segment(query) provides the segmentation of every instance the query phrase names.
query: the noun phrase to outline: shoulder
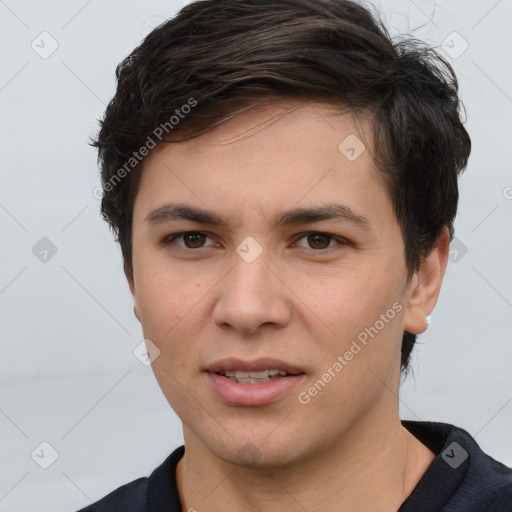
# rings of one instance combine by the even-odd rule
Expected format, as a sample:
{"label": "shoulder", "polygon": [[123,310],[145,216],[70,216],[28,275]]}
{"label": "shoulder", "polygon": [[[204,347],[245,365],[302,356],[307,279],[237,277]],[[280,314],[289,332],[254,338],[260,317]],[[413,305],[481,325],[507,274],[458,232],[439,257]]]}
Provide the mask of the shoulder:
{"label": "shoulder", "polygon": [[462,500],[466,499],[469,505],[470,501],[482,503],[482,511],[489,512],[512,512],[512,468],[506,466],[483,451],[472,436],[462,428],[453,427],[453,443],[459,442],[462,447],[466,450],[469,461],[469,466],[459,493]]}
{"label": "shoulder", "polygon": [[435,510],[457,511],[468,510],[479,512],[512,512],[512,469],[490,456],[482,450],[473,436],[460,427],[440,422],[425,422],[403,421],[402,423],[422,442],[438,455],[413,493],[410,502],[416,500],[427,503],[437,500],[439,506]]}
{"label": "shoulder", "polygon": [[485,510],[484,512],[512,512],[512,483],[507,486],[499,489],[494,493],[492,500],[489,506]]}
{"label": "shoulder", "polygon": [[154,469],[149,477],[143,477],[126,484],[118,488],[98,501],[78,511],[79,512],[151,512],[157,510],[166,510],[170,512],[181,511],[181,506],[176,485],[175,474],[177,464],[184,454],[185,446],[180,446],[173,451],[164,461],[161,465]]}

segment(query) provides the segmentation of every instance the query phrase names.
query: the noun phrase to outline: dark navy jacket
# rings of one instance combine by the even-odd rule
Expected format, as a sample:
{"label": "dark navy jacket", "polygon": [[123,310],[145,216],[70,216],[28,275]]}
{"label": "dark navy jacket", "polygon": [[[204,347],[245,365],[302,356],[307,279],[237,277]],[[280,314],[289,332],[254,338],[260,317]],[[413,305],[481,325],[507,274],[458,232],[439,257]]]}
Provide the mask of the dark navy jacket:
{"label": "dark navy jacket", "polygon": [[[402,420],[403,426],[434,452],[437,456],[408,498],[404,501],[398,512],[512,512],[512,470],[484,453],[468,432],[452,425],[436,422],[423,422]],[[176,485],[175,472],[176,466],[184,453],[184,446],[180,446],[168,456],[166,460],[147,477],[140,478],[117,489],[99,501],[78,512],[182,512]]]}

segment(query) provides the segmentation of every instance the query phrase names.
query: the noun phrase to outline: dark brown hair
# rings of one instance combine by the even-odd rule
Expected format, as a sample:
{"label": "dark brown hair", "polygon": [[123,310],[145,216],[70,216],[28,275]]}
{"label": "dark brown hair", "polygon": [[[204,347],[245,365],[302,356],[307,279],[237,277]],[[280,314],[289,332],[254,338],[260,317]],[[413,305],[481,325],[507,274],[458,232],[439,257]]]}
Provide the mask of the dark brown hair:
{"label": "dark brown hair", "polygon": [[[266,97],[282,97],[331,102],[356,113],[370,115],[373,127],[373,153],[376,164],[386,178],[405,244],[405,256],[409,279],[419,267],[420,262],[435,246],[443,227],[447,226],[453,239],[453,225],[458,203],[458,175],[466,166],[471,146],[470,139],[461,121],[457,79],[451,66],[433,49],[414,39],[393,40],[377,16],[355,2],[344,0],[203,0],[190,3],[175,16],[154,29],[116,68],[117,90],[106,110],[97,139],[92,144],[97,147],[103,187],[102,214],[113,230],[121,246],[126,272],[132,274],[132,214],[145,154],[157,144],[184,140],[201,135],[239,112],[233,105],[250,105]],[[406,371],[416,335],[404,331],[402,347],[401,369]]]}

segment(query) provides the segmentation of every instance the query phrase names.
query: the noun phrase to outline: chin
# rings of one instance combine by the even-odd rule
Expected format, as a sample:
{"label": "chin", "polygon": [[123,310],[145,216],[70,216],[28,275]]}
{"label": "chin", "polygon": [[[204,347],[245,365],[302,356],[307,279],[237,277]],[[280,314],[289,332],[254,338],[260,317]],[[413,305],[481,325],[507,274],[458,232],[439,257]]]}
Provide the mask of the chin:
{"label": "chin", "polygon": [[205,442],[205,444],[212,453],[218,458],[229,464],[247,468],[262,469],[267,469],[281,468],[290,464],[294,464],[303,459],[307,459],[307,454],[303,453],[305,447],[301,443],[297,443],[296,438],[283,431],[281,437],[270,440],[268,432],[257,435],[253,433],[248,435],[241,432],[242,436],[228,436],[222,439],[212,443]]}

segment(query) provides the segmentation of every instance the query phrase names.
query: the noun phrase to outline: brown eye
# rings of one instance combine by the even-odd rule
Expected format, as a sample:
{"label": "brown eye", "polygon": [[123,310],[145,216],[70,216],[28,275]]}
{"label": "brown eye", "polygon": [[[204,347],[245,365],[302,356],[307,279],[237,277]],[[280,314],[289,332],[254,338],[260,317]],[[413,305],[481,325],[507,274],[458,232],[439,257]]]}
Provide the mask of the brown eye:
{"label": "brown eye", "polygon": [[322,234],[312,234],[307,236],[310,246],[314,249],[324,249],[328,248],[332,239],[332,237]]}
{"label": "brown eye", "polygon": [[307,245],[298,244],[300,247],[312,250],[318,252],[320,252],[332,249],[336,249],[337,246],[349,245],[349,242],[342,238],[332,235],[326,233],[318,232],[312,232],[308,233],[304,233],[297,241],[305,240]]}
{"label": "brown eye", "polygon": [[189,248],[198,248],[202,246],[204,242],[206,237],[204,234],[200,233],[187,233],[183,235],[183,239],[185,243],[185,245]]}
{"label": "brown eye", "polygon": [[170,244],[173,243],[184,249],[199,249],[205,247],[209,247],[205,243],[209,237],[206,233],[198,232],[184,232],[169,236],[166,240],[166,244]]}

